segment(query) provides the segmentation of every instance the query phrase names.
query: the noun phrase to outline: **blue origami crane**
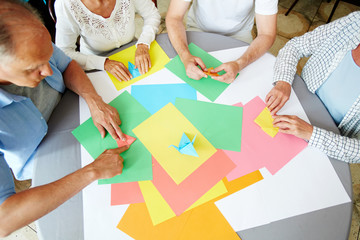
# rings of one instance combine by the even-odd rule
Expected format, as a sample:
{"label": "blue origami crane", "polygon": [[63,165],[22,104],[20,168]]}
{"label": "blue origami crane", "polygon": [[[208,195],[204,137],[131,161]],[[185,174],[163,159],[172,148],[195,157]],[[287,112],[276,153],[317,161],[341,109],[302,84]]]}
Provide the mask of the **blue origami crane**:
{"label": "blue origami crane", "polygon": [[196,136],[194,137],[192,141],[190,141],[190,140],[184,132],[183,134],[178,147],[173,145],[168,146],[171,147],[171,146],[178,150],[181,154],[185,154],[193,156],[199,157],[193,145],[195,140]]}
{"label": "blue origami crane", "polygon": [[130,72],[133,78],[135,78],[141,75],[138,69],[134,67],[136,66],[130,62],[128,62],[128,69]]}

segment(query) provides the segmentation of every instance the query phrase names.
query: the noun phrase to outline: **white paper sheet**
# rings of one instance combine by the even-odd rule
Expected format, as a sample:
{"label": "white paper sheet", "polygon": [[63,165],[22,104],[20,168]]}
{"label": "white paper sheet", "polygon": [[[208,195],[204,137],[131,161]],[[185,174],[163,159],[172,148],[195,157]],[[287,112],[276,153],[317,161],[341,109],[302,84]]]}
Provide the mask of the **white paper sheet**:
{"label": "white paper sheet", "polygon": [[[267,174],[263,168],[265,179],[253,185],[215,203],[234,229],[238,231],[266,224],[270,222],[344,203],[351,201],[335,172],[328,158],[318,150],[308,147],[275,175]],[[95,182],[83,190],[84,208],[84,223],[85,239],[131,239],[115,227],[121,218],[127,206],[110,206],[110,187],[101,187]],[[265,55],[241,71],[237,78],[219,97],[215,102],[230,105],[240,102],[245,104],[257,95],[264,100],[266,95],[272,87],[273,66],[276,58],[269,54]],[[131,92],[131,86],[116,92],[116,90],[105,71],[87,74],[101,97],[108,103],[125,90]],[[134,84],[146,84],[157,84],[184,83],[165,68]],[[296,115],[309,122],[307,117],[293,89],[289,101],[278,114],[287,114]],[[223,62],[236,60],[248,47],[241,47],[210,53]],[[80,99],[80,122],[84,121],[91,116],[84,100]],[[83,165],[89,162],[86,151],[82,149],[82,161]],[[198,93],[198,100],[209,101],[206,97]],[[95,217],[101,217],[102,223],[98,222]]]}
{"label": "white paper sheet", "polygon": [[[267,173],[263,169],[264,180],[215,203],[234,229],[235,231],[239,231],[262,225],[267,222],[271,222],[345,203],[351,201],[337,175],[327,156],[315,148],[308,147],[289,162],[286,166],[273,176]],[[216,102],[226,104],[232,104],[236,102],[241,102],[245,104],[255,96],[257,95],[264,100],[267,94],[272,88],[273,65],[275,61],[275,57],[269,54],[267,54],[241,71],[239,75],[232,85],[216,100]],[[296,115],[308,122],[309,121],[293,89],[290,98],[278,115],[287,114]],[[230,49],[212,53],[213,56],[224,62],[234,60],[246,50],[246,46],[242,48]],[[258,207],[257,211],[248,211],[248,209],[254,209]],[[242,205],[245,207],[238,207]]]}

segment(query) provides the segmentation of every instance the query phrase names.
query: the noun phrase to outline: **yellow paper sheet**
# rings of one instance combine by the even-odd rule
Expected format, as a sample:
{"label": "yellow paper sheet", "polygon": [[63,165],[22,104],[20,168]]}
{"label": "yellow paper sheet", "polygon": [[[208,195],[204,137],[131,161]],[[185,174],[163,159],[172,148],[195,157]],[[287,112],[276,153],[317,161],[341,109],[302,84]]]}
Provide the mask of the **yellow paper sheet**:
{"label": "yellow paper sheet", "polygon": [[223,181],[220,181],[206,193],[194,203],[185,211],[187,211],[199,206],[212,200],[226,193],[227,193],[227,189]]}
{"label": "yellow paper sheet", "polygon": [[151,219],[145,203],[131,204],[122,218],[117,227],[128,235],[137,240],[162,240],[175,239],[188,240],[211,239],[225,239],[230,240],[235,239],[239,239],[237,235],[230,226],[214,204],[214,202],[222,198],[249,186],[263,179],[262,174],[258,171],[254,172],[229,182],[224,177],[223,181],[228,191],[228,192],[200,206],[185,212],[179,216],[174,217],[160,224],[154,226]]}
{"label": "yellow paper sheet", "polygon": [[140,181],[139,184],[142,193],[153,224],[154,225],[156,225],[167,220],[176,216],[175,214],[155,187],[151,181]]}
{"label": "yellow paper sheet", "polygon": [[[176,215],[156,188],[151,181],[140,181],[139,184],[142,193],[151,219],[154,226],[170,219],[176,216]],[[200,198],[191,206],[187,210],[187,211],[194,208],[199,206],[209,201],[226,193],[227,190],[223,181],[221,181],[218,183]]]}
{"label": "yellow paper sheet", "polygon": [[[153,41],[150,46],[149,53],[151,61],[151,68],[147,73],[135,78],[128,81],[123,81],[121,82],[114,77],[113,75],[108,72],[109,76],[116,88],[118,90],[122,89],[154,73],[163,68],[165,64],[169,62],[169,58],[157,42]],[[134,64],[136,46],[134,45],[130,47],[117,53],[110,56],[109,59],[119,61],[123,63],[127,68],[129,61]]]}
{"label": "yellow paper sheet", "polygon": [[[163,168],[175,182],[176,184],[180,183],[216,152],[216,149],[211,144],[176,108],[172,103],[169,103],[138,126],[132,130],[139,139],[157,160]],[[191,140],[196,134],[196,139],[194,143],[194,147],[200,157],[182,154],[170,145],[177,145],[180,141],[181,137],[184,131]]]}
{"label": "yellow paper sheet", "polygon": [[258,116],[254,121],[262,128],[262,130],[270,136],[273,137],[278,133],[278,128],[273,127],[273,122],[274,120],[268,108],[266,107]]}

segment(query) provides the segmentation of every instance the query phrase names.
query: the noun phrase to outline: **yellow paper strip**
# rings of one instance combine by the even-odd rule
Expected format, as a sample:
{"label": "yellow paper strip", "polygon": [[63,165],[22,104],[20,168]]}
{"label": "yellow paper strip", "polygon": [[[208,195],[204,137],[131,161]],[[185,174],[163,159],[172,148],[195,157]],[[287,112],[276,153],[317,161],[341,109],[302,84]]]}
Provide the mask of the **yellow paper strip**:
{"label": "yellow paper strip", "polygon": [[199,206],[212,200],[228,192],[225,185],[223,181],[220,181],[206,193],[193,204],[185,211],[187,211]]}
{"label": "yellow paper strip", "polygon": [[175,214],[167,203],[155,187],[151,181],[140,181],[139,184],[142,193],[153,224],[156,225],[167,220],[176,216]]}

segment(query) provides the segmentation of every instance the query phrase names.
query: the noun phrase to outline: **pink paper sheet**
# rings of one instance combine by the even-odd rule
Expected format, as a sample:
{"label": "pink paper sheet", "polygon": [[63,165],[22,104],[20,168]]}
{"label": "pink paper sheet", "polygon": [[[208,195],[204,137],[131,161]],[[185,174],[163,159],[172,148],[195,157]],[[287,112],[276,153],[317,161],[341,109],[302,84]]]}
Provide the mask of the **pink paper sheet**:
{"label": "pink paper sheet", "polygon": [[[243,118],[242,141],[242,145],[241,152],[224,151],[237,166],[227,175],[227,179],[231,181],[237,178],[245,175],[264,167],[266,167],[271,174],[275,174],[278,171],[307,146],[307,143],[303,140],[292,135],[284,134],[279,132],[273,139],[263,131],[254,121],[254,120],[267,105],[258,97],[256,97],[248,102],[243,108]],[[233,106],[243,106],[239,103]]]}
{"label": "pink paper sheet", "polygon": [[111,206],[115,205],[119,205],[135,203],[140,203],[144,202],[144,201],[138,182],[127,182],[125,183],[121,183],[111,184]]}
{"label": "pink paper sheet", "polygon": [[178,185],[173,180],[166,172],[157,161],[153,157],[153,175],[154,177],[152,181],[155,186],[169,205],[176,215],[180,215],[209,190],[233,169],[235,168],[235,164],[226,155],[222,150],[217,150],[217,152],[212,156],[188,177]]}
{"label": "pink paper sheet", "polygon": [[125,141],[123,141],[120,139],[119,139],[116,141],[118,146],[118,147],[122,147],[123,146],[128,145],[130,146],[136,139],[137,138],[124,134],[125,138],[126,138]]}

